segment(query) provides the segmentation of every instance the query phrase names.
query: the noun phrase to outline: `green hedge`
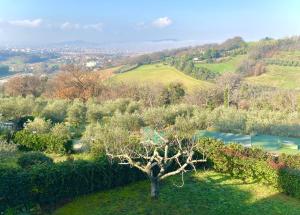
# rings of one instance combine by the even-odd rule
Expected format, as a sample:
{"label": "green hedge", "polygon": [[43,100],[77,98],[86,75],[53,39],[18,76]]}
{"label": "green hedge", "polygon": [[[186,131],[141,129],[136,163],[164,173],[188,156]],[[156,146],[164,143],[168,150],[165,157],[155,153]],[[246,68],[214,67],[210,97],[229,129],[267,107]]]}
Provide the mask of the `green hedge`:
{"label": "green hedge", "polygon": [[230,144],[226,145],[219,141],[213,139],[205,138],[199,141],[199,147],[206,150],[205,154],[207,155],[209,159],[210,167],[215,169],[217,171],[229,174],[234,177],[239,178],[249,183],[253,182],[257,182],[273,186],[285,193],[300,199],[300,168],[299,170],[300,159],[300,155],[287,155],[283,154],[278,157],[257,148],[246,148],[238,144]]}
{"label": "green hedge", "polygon": [[37,205],[52,207],[61,202],[67,201],[77,196],[120,186],[136,181],[145,177],[138,171],[128,167],[110,163],[106,158],[102,158],[96,161],[68,161],[52,165],[38,165],[34,166],[30,169],[0,169],[0,212],[10,207],[33,205]]}
{"label": "green hedge", "polygon": [[294,197],[300,199],[300,171],[296,169],[294,169],[284,168],[279,171],[279,178],[278,183],[283,192],[286,193],[286,194]]}

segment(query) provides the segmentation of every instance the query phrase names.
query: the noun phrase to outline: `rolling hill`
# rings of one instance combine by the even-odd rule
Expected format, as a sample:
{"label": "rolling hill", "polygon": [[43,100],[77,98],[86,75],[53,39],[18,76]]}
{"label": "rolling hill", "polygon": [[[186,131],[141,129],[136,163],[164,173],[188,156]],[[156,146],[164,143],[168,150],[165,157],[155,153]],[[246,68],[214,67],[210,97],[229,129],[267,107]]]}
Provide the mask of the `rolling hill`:
{"label": "rolling hill", "polygon": [[196,66],[200,68],[205,68],[217,73],[219,73],[221,74],[225,72],[235,72],[240,64],[245,58],[246,60],[247,55],[236,55],[238,56],[230,57],[222,62],[218,63],[197,63]]}
{"label": "rolling hill", "polygon": [[195,79],[183,73],[172,67],[162,64],[152,64],[150,65],[144,65],[137,68],[133,70],[120,74],[113,76],[112,80],[115,81],[140,84],[147,83],[160,83],[166,85],[173,82],[180,82],[186,87],[188,91],[192,91],[198,88],[205,88],[213,85],[208,82]]}
{"label": "rolling hill", "polygon": [[247,78],[246,81],[251,84],[256,85],[274,87],[284,89],[293,89],[300,90],[300,67],[284,66],[272,65],[268,65],[267,68],[267,72],[259,76],[251,77]]}

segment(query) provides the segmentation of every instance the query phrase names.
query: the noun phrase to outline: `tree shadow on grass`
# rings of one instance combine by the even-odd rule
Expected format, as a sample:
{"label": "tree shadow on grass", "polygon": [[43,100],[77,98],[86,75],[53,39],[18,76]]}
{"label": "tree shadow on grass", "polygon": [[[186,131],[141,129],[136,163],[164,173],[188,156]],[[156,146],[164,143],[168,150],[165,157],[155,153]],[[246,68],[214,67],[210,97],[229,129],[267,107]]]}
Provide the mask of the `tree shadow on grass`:
{"label": "tree shadow on grass", "polygon": [[261,185],[257,183],[244,183],[242,180],[234,179],[230,176],[217,173],[211,173],[211,174],[199,178],[199,174],[192,175],[191,178],[196,182],[195,186],[197,186],[200,190],[202,186],[206,186],[208,193],[201,193],[201,199],[205,199],[208,201],[204,204],[211,205],[208,214],[224,214],[222,215],[241,214],[249,215],[256,214],[258,215],[263,214],[289,214],[293,215],[300,214],[300,201],[277,192],[274,188]]}
{"label": "tree shadow on grass", "polygon": [[268,187],[256,184],[243,184],[241,180],[233,179],[227,175],[207,171],[209,172],[200,172],[193,174],[186,174],[183,187],[174,186],[182,184],[181,177],[173,177],[162,183],[160,197],[156,200],[152,200],[149,193],[150,189],[150,185],[148,181],[139,182],[128,186],[94,194],[80,198],[62,208],[54,215],[65,215],[69,214],[76,215],[86,214],[117,215],[207,215],[258,215],[263,214],[272,215],[283,214],[292,215],[300,214],[300,201],[285,196]]}

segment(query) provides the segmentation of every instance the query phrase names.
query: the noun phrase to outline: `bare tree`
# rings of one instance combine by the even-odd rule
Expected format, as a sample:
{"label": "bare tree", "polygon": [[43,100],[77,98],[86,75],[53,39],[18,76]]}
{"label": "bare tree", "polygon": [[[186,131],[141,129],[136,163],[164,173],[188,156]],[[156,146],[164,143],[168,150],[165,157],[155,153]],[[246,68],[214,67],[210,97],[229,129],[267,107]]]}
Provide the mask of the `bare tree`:
{"label": "bare tree", "polygon": [[182,174],[190,170],[196,170],[195,164],[207,161],[203,153],[200,157],[195,154],[197,142],[194,138],[178,138],[174,134],[172,140],[166,139],[156,131],[153,131],[153,136],[159,137],[159,140],[154,141],[150,139],[134,141],[124,141],[124,135],[119,135],[120,138],[112,137],[114,140],[108,142],[104,144],[106,153],[110,158],[119,160],[119,164],[125,165],[129,165],[138,169],[146,174],[151,182],[151,198],[157,198],[159,193],[159,187],[160,181],[177,174]]}

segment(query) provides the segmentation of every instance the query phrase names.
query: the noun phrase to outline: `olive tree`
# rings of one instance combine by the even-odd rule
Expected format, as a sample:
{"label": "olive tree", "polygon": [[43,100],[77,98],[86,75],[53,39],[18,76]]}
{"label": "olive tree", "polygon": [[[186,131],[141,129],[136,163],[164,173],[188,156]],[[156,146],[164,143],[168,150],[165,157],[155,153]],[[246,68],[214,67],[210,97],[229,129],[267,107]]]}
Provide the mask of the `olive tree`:
{"label": "olive tree", "polygon": [[106,153],[111,159],[118,160],[119,164],[134,167],[146,174],[151,183],[151,198],[157,198],[159,193],[159,185],[161,181],[171,176],[178,174],[182,174],[190,170],[196,170],[196,164],[198,163],[207,162],[204,154],[200,155],[195,152],[198,145],[194,133],[195,135],[194,125],[190,123],[189,119],[183,117],[176,120],[175,124],[170,128],[159,131],[151,128],[131,131],[123,127],[113,126],[104,127],[101,132],[102,142]]}

